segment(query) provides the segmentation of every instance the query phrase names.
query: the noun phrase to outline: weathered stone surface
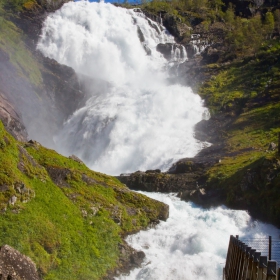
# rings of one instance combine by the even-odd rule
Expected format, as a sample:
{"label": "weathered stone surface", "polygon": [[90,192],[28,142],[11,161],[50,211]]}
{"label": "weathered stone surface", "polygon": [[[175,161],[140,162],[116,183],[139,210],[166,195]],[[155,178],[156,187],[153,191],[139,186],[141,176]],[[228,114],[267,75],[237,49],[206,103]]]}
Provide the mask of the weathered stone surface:
{"label": "weathered stone surface", "polygon": [[1,185],[0,188],[0,192],[4,192],[10,189],[9,188],[8,186],[4,184],[5,185]]}
{"label": "weathered stone surface", "polygon": [[181,22],[181,20],[173,15],[166,13],[163,17],[163,24],[172,35],[175,36],[175,40],[176,38],[178,42],[181,42],[184,38],[185,34],[189,32],[192,28],[187,25],[186,24]]}
{"label": "weathered stone surface", "polygon": [[[10,103],[3,93],[0,92],[0,119],[9,133],[14,136],[14,138],[20,141],[26,141],[27,139],[27,134],[25,126],[23,125],[23,121],[16,111],[15,109]],[[0,54],[1,56],[1,51]]]}
{"label": "weathered stone surface", "polygon": [[127,274],[133,269],[141,266],[145,257],[145,253],[142,251],[137,251],[131,247],[125,242],[121,243],[123,244],[119,244],[120,256],[118,265],[117,269],[114,270],[109,272],[106,277],[103,278],[103,280],[114,280],[116,276],[118,276],[122,274],[126,275]]}
{"label": "weathered stone surface", "polygon": [[276,149],[277,145],[275,143],[271,142],[269,145],[268,150],[272,150],[272,151]]}
{"label": "weathered stone surface", "polygon": [[81,164],[84,164],[83,161],[76,156],[75,155],[71,155],[70,157],[69,155],[69,158]]}
{"label": "weathered stone surface", "polygon": [[49,176],[50,176],[54,183],[60,187],[70,187],[70,186],[67,182],[67,178],[71,176],[71,172],[69,169],[65,168],[47,167],[49,168],[46,168],[48,172]]}
{"label": "weathered stone surface", "polygon": [[36,266],[30,258],[22,254],[18,251],[8,245],[3,245],[0,249],[0,273],[1,279],[22,280],[38,280],[40,279],[37,272]]}
{"label": "weathered stone surface", "polygon": [[156,48],[158,52],[162,53],[164,57],[168,60],[172,59],[174,55],[174,53],[176,49],[180,51],[180,58],[183,58],[183,46],[178,44],[172,43],[164,43],[166,44],[161,43],[159,44],[158,44]]}
{"label": "weathered stone surface", "polygon": [[43,170],[43,167],[38,164],[34,159],[22,146],[18,146],[19,154],[19,161],[17,166],[20,171],[26,174],[28,174],[30,171],[27,166],[28,165],[29,165],[37,169],[39,169]]}
{"label": "weathered stone surface", "polygon": [[117,177],[121,182],[125,184],[131,189],[135,190],[139,190],[151,192],[166,192],[164,193],[182,191],[190,188],[194,188],[196,185],[195,174],[184,174],[176,175],[164,173],[153,173],[149,172],[149,173],[138,171],[127,176],[119,176]]}
{"label": "weathered stone surface", "polygon": [[165,204],[163,204],[161,208],[160,214],[158,218],[160,219],[158,220],[166,221],[169,217],[169,205]]}

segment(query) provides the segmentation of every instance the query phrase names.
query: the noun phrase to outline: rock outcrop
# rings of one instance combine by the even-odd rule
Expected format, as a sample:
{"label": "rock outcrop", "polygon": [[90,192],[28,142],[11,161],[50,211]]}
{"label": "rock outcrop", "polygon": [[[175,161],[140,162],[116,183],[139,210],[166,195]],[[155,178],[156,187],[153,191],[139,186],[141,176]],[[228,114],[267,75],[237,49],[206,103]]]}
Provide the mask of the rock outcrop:
{"label": "rock outcrop", "polygon": [[9,133],[14,136],[16,140],[22,141],[26,141],[27,139],[27,132],[22,119],[18,114],[15,109],[9,102],[5,96],[5,95],[0,92],[0,119],[3,123]]}
{"label": "rock outcrop", "polygon": [[18,251],[8,245],[4,245],[0,247],[0,279],[19,280],[40,280],[37,271],[36,266],[32,260],[28,257],[22,254]]}

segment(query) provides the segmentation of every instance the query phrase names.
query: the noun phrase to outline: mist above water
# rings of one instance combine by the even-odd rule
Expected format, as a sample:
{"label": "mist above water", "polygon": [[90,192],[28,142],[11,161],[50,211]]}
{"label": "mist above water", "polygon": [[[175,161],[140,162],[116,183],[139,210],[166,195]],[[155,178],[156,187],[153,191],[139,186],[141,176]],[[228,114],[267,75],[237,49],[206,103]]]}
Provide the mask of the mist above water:
{"label": "mist above water", "polygon": [[39,50],[45,55],[55,59],[61,63],[73,67],[77,73],[101,80],[108,84],[107,90],[98,91],[92,86],[93,90],[88,93],[89,98],[85,106],[74,113],[65,123],[60,133],[54,138],[58,151],[66,155],[74,154],[81,158],[92,169],[114,175],[126,172],[156,168],[166,169],[175,161],[183,157],[193,157],[205,144],[194,139],[193,132],[194,125],[201,120],[206,110],[203,106],[202,101],[198,95],[194,94],[190,88],[168,82],[168,67],[187,59],[185,51],[174,49],[171,61],[167,61],[156,49],[158,43],[174,43],[173,37],[161,26],[155,22],[148,21],[142,13],[118,7],[104,3],[72,2],[67,4],[46,19],[38,46]]}
{"label": "mist above water", "polygon": [[252,219],[247,212],[229,209],[223,206],[210,209],[203,209],[192,203],[185,202],[176,197],[171,194],[145,193],[148,196],[168,204],[170,208],[170,217],[166,222],[162,222],[153,229],[142,231],[127,238],[128,243],[134,248],[145,252],[146,258],[141,268],[133,270],[129,276],[118,277],[119,280],[195,280],[218,280],[222,279],[222,269],[225,265],[225,261],[230,235],[238,235],[242,238],[264,238],[270,235],[274,238],[278,238],[279,234],[279,230],[273,226]]}

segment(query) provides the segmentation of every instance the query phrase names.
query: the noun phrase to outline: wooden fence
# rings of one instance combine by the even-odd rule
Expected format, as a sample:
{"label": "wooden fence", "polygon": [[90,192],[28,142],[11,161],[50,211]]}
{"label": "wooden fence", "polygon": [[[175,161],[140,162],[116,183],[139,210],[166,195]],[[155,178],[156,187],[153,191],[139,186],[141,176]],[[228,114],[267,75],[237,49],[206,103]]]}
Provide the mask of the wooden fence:
{"label": "wooden fence", "polygon": [[[223,271],[223,280],[280,280],[280,270],[276,261],[270,260],[269,256],[262,256],[261,252],[257,252],[256,249],[250,247],[243,242],[238,239],[238,236],[235,237],[231,235],[230,238],[226,261],[225,267]],[[270,257],[271,255],[271,249],[270,250]],[[271,248],[271,242],[269,247]]]}

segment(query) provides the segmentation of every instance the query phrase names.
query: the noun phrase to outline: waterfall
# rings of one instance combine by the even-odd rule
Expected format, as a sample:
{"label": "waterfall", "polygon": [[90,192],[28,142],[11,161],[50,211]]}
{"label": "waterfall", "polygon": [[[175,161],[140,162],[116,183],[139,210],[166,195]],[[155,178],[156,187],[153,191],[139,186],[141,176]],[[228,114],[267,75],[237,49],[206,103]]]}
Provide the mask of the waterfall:
{"label": "waterfall", "polygon": [[[91,86],[88,93],[88,99],[84,107],[76,111],[65,123],[59,134],[54,137],[58,152],[67,155],[74,154],[79,157],[92,169],[114,175],[140,170],[155,168],[166,169],[175,161],[183,157],[193,157],[205,144],[194,139],[193,132],[194,125],[203,119],[206,110],[200,97],[192,92],[191,88],[186,87],[170,82],[168,75],[169,62],[155,49],[158,44],[175,43],[174,39],[162,25],[147,18],[139,9],[129,10],[106,3],[93,3],[82,1],[67,3],[59,10],[48,16],[44,24],[41,36],[37,48],[45,55],[71,67],[81,76],[87,76],[96,80],[102,81],[107,84],[106,89],[97,89],[98,83]],[[186,59],[186,49],[173,49],[173,65]]]}
{"label": "waterfall", "polygon": [[[81,80],[86,76],[93,81],[87,88],[88,99],[85,106],[76,111],[64,124],[59,134],[54,137],[57,151],[66,155],[74,154],[82,159],[91,169],[115,175],[134,171],[159,168],[166,169],[175,161],[184,157],[192,157],[207,144],[197,141],[194,137],[194,125],[204,118],[209,118],[209,113],[198,95],[194,94],[190,88],[175,83],[168,75],[169,68],[187,59],[185,48],[175,46],[174,38],[158,23],[146,18],[138,9],[130,10],[104,3],[68,2],[59,10],[48,16],[44,24],[41,37],[38,43],[38,49],[45,55],[71,67],[80,75]],[[181,201],[176,196],[160,194],[147,194],[170,205],[170,217],[166,222],[162,222],[155,228],[128,237],[127,241],[134,247],[145,252],[146,260],[142,267],[131,272],[129,276],[122,276],[118,279],[192,280],[220,279],[230,234],[248,235],[256,237],[277,234],[276,228],[252,220],[245,211],[237,211],[221,207],[214,209],[201,209],[194,204]],[[168,47],[172,46],[169,61],[156,49],[159,44],[164,44]]]}

